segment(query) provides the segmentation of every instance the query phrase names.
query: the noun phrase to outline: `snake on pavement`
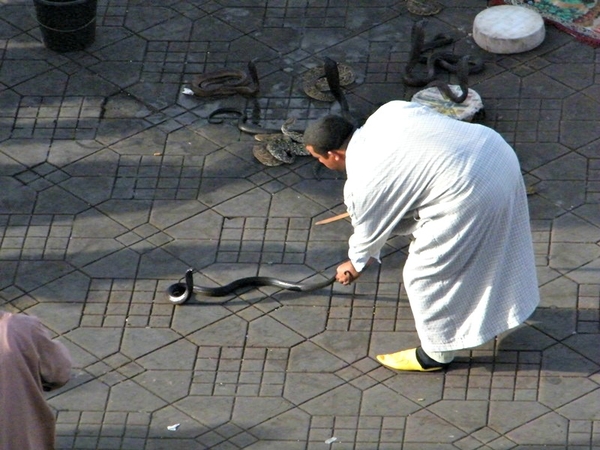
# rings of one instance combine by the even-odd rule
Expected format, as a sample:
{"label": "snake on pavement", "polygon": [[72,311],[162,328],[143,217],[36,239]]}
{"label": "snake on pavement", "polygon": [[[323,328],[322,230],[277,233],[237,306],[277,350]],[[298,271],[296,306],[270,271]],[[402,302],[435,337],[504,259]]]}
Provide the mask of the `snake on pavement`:
{"label": "snake on pavement", "polygon": [[223,286],[215,287],[195,286],[193,279],[193,269],[188,269],[185,275],[185,282],[178,282],[168,287],[167,292],[170,302],[177,305],[185,303],[191,296],[193,291],[209,297],[221,297],[233,294],[240,289],[250,287],[260,287],[269,286],[297,292],[308,292],[324,288],[334,283],[337,278],[334,276],[322,281],[310,283],[294,283],[278,279],[273,277],[259,276],[241,278]]}
{"label": "snake on pavement", "polygon": [[[236,118],[238,129],[246,133],[253,134],[259,143],[253,146],[253,154],[258,161],[267,166],[277,166],[283,164],[290,164],[294,162],[297,156],[310,156],[303,143],[302,132],[290,130],[296,118],[288,118],[281,126],[279,130],[264,128],[257,124],[249,121],[245,113],[238,109],[224,107],[213,111],[208,118],[208,122],[214,124],[223,123],[224,117]],[[354,81],[354,75],[349,66],[335,62],[332,58],[325,57],[323,65],[310,70],[303,76],[305,92],[312,97],[320,100],[335,101],[339,103],[343,116],[350,120],[349,108],[342,87]],[[249,72],[256,74],[255,70]]]}
{"label": "snake on pavement", "polygon": [[[481,72],[484,68],[483,60],[474,58],[469,55],[460,56],[449,52],[433,52],[427,57],[423,56],[424,51],[449,44],[452,40],[442,35],[438,35],[431,41],[425,42],[425,30],[426,20],[422,20],[414,24],[411,34],[411,51],[403,79],[405,85],[419,87],[437,87],[443,95],[456,103],[462,103],[468,96],[468,74]],[[437,78],[437,71],[438,67],[457,75],[461,93],[457,95],[447,84]],[[426,63],[426,74],[418,76],[414,74],[414,69],[421,63]]]}
{"label": "snake on pavement", "polygon": [[238,94],[246,96],[256,96],[260,89],[258,74],[254,61],[248,61],[248,72],[237,69],[225,68],[195,76],[191,83],[191,89],[194,95],[201,97],[224,96]]}

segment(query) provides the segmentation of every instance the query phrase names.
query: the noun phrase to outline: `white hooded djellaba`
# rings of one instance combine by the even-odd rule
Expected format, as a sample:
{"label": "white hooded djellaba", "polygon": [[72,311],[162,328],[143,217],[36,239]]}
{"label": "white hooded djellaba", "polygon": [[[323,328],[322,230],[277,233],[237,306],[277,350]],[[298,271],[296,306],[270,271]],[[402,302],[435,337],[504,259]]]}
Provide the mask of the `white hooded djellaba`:
{"label": "white hooded djellaba", "polygon": [[371,256],[378,259],[383,245],[394,231],[413,236],[403,274],[405,285],[421,344],[425,350],[442,352],[475,347],[520,324],[530,316],[539,302],[539,296],[525,187],[517,158],[513,150],[497,132],[485,126],[457,121],[416,103],[392,101],[379,108],[353,136],[346,150],[347,181],[343,192],[355,232],[349,239],[349,257],[356,269],[361,271]]}

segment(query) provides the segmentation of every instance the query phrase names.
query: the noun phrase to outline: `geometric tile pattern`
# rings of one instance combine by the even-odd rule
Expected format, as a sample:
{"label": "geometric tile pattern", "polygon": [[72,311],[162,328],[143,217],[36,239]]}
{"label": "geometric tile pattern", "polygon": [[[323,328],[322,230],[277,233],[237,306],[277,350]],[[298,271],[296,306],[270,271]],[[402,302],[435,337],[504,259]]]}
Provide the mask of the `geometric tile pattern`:
{"label": "geometric tile pattern", "polygon": [[17,138],[28,138],[39,139],[43,138],[56,139],[93,139],[100,120],[104,98],[98,97],[76,97],[25,96],[21,98],[11,137]]}
{"label": "geometric tile pattern", "polygon": [[[486,5],[450,3],[428,21],[427,35],[448,34],[457,40],[448,50],[483,57],[486,69],[469,77],[469,85],[482,96],[486,112],[476,120],[499,131],[514,146],[526,182],[542,303],[526,324],[480,347],[461,353],[446,372],[425,374],[396,373],[377,364],[374,355],[419,344],[401,273],[410,239],[393,235],[384,248],[382,265],[369,268],[357,283],[302,294],[264,287],[221,298],[194,297],[184,305],[171,305],[164,291],[192,266],[196,284],[221,285],[241,276],[263,275],[298,281],[328,274],[345,258],[351,226],[347,219],[318,227],[315,222],[343,212],[343,175],[315,167],[310,157],[277,167],[262,166],[252,156],[253,137],[239,131],[236,118],[208,124],[208,115],[217,108],[239,108],[264,127],[277,128],[292,116],[299,131],[312,119],[339,111],[339,105],[308,99],[302,88],[302,74],[328,56],[352,66],[357,80],[346,88],[349,105],[358,123],[388,99],[410,99],[417,89],[403,85],[402,76],[410,54],[411,27],[420,17],[408,13],[405,2],[236,2],[222,0],[104,3],[98,5],[96,41],[82,52],[57,53],[44,48],[38,24],[18,3],[0,5],[0,308],[38,316],[71,351],[75,365],[71,382],[48,398],[57,415],[57,449],[321,449],[327,446],[357,450],[586,449],[600,448],[600,281],[600,159],[599,52],[548,26],[544,43],[531,51],[510,55],[490,54],[477,47],[470,34],[473,19]],[[244,69],[254,59],[262,82],[258,97],[199,98],[181,93],[195,75],[225,67]]]}
{"label": "geometric tile pattern", "polygon": [[0,260],[64,260],[72,228],[73,216],[69,215],[11,215],[9,216],[1,216],[2,225],[0,229]]}

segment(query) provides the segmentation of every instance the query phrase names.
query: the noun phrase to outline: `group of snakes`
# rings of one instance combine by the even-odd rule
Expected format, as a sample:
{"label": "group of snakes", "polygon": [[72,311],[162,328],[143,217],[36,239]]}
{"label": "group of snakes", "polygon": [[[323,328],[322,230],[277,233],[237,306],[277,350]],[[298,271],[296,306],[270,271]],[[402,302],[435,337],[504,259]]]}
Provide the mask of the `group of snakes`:
{"label": "group of snakes", "polygon": [[[483,62],[467,55],[461,56],[448,52],[436,51],[440,47],[452,44],[454,40],[440,34],[429,41],[425,40],[425,19],[414,24],[411,36],[412,43],[410,55],[403,78],[404,85],[418,87],[437,87],[443,95],[457,103],[464,102],[468,92],[467,75],[483,70]],[[260,126],[256,116],[251,121],[243,111],[231,108],[220,108],[210,113],[209,123],[222,123],[225,117],[234,117],[240,131],[252,134],[257,142],[253,149],[254,156],[264,165],[273,166],[292,163],[296,157],[309,155],[303,144],[303,133],[291,129],[296,119],[289,118],[277,129],[267,129]],[[207,296],[218,297],[233,294],[240,288],[268,286],[299,292],[308,292],[329,286],[335,281],[335,277],[312,283],[294,283],[271,277],[256,276],[238,279],[226,285],[214,288],[193,285],[193,269],[189,269],[183,280],[170,286],[166,291],[172,304],[183,304],[189,299],[194,291]],[[338,101],[342,116],[352,120],[343,88],[354,82],[354,75],[350,67],[325,57],[322,65],[309,70],[303,75],[303,89],[308,96],[320,101]],[[259,77],[254,61],[249,61],[247,70],[223,69],[194,77],[191,89],[197,97],[210,97],[232,95],[255,97],[260,93]],[[456,74],[461,91],[459,95],[445,83],[439,80],[437,76],[440,69]],[[414,0],[413,5],[428,6],[428,0]],[[435,13],[428,9],[421,14],[427,15]],[[418,74],[424,71],[418,69],[425,66],[425,74]]]}
{"label": "group of snakes", "polygon": [[[421,20],[412,27],[410,56],[401,81],[407,86],[428,88],[437,87],[444,97],[456,103],[462,103],[468,96],[468,75],[484,70],[483,60],[467,55],[458,55],[452,52],[437,50],[453,43],[453,39],[442,34],[437,35],[428,42],[425,38],[426,20]],[[258,117],[248,118],[244,111],[232,108],[219,108],[211,113],[208,118],[209,123],[217,124],[222,122],[227,118],[233,118],[241,132],[252,134],[256,142],[252,149],[254,157],[265,166],[276,166],[293,163],[298,156],[310,156],[303,144],[303,132],[292,128],[296,118],[286,119],[278,129],[260,127]],[[306,71],[302,77],[302,86],[306,95],[316,100],[327,102],[338,101],[342,115],[352,120],[344,90],[356,80],[353,71],[347,64],[337,62],[328,57],[324,57],[323,64]],[[234,95],[256,98],[260,92],[260,82],[255,62],[250,60],[246,70],[226,68],[194,76],[191,82],[191,90],[195,96],[204,98]],[[445,71],[456,75],[459,84],[452,87],[438,78],[440,71]],[[419,0],[418,5],[430,5],[427,1]]]}

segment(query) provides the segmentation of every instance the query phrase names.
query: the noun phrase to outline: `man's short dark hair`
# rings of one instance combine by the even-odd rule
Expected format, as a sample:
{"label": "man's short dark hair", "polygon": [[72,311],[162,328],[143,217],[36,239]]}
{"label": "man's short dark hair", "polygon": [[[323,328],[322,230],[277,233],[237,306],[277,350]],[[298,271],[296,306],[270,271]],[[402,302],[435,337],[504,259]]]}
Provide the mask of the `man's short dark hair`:
{"label": "man's short dark hair", "polygon": [[355,127],[351,122],[340,116],[334,115],[328,115],[317,120],[309,124],[305,130],[303,137],[303,141],[304,145],[311,145],[316,153],[322,155],[326,155],[328,151],[340,149],[346,140],[351,136],[355,129]]}

